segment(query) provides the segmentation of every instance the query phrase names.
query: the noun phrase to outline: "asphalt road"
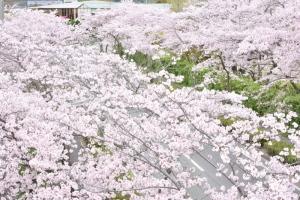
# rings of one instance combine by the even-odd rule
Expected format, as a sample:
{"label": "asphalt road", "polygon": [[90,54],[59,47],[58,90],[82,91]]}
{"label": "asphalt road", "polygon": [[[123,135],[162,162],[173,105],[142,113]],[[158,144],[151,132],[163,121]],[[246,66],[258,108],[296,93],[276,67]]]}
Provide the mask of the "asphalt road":
{"label": "asphalt road", "polygon": [[[221,189],[223,186],[225,190],[229,189],[234,184],[225,176],[221,174],[217,177],[218,172],[216,168],[217,164],[218,163],[222,163],[221,159],[218,153],[212,151],[210,147],[206,146],[205,149],[200,152],[194,153],[190,155],[184,155],[180,160],[180,161],[183,166],[190,167],[194,167],[195,169],[194,175],[202,178],[206,178],[209,185],[214,188]],[[209,195],[207,195],[203,189],[199,187],[193,187],[195,188],[191,188],[189,192],[191,196],[194,200],[206,200],[210,199]]]}
{"label": "asphalt road", "polygon": [[[243,174],[246,172],[242,166],[235,163],[231,163],[231,165],[226,165],[227,172],[222,174],[218,173],[217,168],[216,170],[217,163],[223,163],[218,152],[214,152],[211,147],[207,145],[204,148],[204,150],[196,152],[191,155],[185,155],[180,159],[181,165],[188,167],[193,167],[196,169],[195,176],[203,177],[206,178],[211,187],[221,190],[221,187],[226,190],[233,186],[234,186],[234,181],[228,178],[229,173],[233,173],[240,178],[245,184],[250,183],[250,184],[256,182],[252,177],[248,180],[243,180]],[[206,200],[211,198],[206,194],[204,190],[199,187],[195,187],[190,189],[189,193],[194,200]],[[299,185],[295,185],[297,191],[300,197],[300,189]]]}

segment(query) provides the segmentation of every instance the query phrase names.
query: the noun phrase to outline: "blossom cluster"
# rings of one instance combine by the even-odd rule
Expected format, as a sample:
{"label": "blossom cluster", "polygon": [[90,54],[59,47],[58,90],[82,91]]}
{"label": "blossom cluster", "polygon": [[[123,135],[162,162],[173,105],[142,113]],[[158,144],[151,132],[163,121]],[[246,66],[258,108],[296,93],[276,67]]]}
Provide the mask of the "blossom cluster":
{"label": "blossom cluster", "polygon": [[[154,77],[164,76],[172,81],[180,81],[182,77],[175,77],[164,71],[157,74],[145,74],[133,63],[121,58],[111,52],[99,52],[99,42],[90,40],[96,35],[87,35],[86,28],[87,24],[77,27],[69,26],[64,19],[34,11],[17,11],[0,26],[0,197],[8,199],[118,199],[192,199],[188,189],[195,187],[203,189],[214,199],[297,199],[300,193],[296,186],[300,178],[300,167],[283,163],[280,156],[266,159],[260,148],[260,139],[275,140],[284,132],[289,130],[288,124],[296,113],[267,115],[262,117],[242,105],[243,96],[224,91],[197,90],[193,88],[170,89],[170,80],[160,84],[151,83]],[[195,168],[183,164],[182,159],[194,153],[200,154],[206,148],[211,148],[213,156],[208,158],[212,163],[219,158],[215,165],[218,172],[233,184],[230,189],[212,187],[208,179],[195,175]],[[120,10],[103,14],[103,20],[113,20]],[[221,118],[234,118],[234,123],[229,126],[222,125]],[[299,131],[295,130],[290,138],[299,146]],[[99,18],[95,18],[97,25],[105,30],[109,25],[102,26]],[[136,16],[132,16],[131,25],[140,16],[136,10]],[[149,10],[144,16],[159,17]],[[136,41],[136,48],[141,48],[140,42]],[[130,34],[124,25],[124,33]],[[242,167],[239,171],[235,170],[237,166]],[[126,18],[131,16],[123,13]],[[144,40],[146,47],[148,40]],[[121,32],[123,28],[116,29]]]}
{"label": "blossom cluster", "polygon": [[274,75],[281,78],[289,78],[299,80],[299,64],[300,54],[299,50],[300,32],[300,2],[297,0],[293,1],[273,0],[227,0],[223,1],[217,0],[210,0],[208,1],[201,1],[200,5],[196,7],[190,7],[179,13],[174,13],[167,9],[156,9],[141,5],[121,6],[117,9],[100,12],[93,16],[84,23],[88,29],[92,29],[99,41],[113,40],[118,39],[126,49],[133,53],[139,51],[159,57],[161,51],[169,50],[179,54],[195,47],[203,51],[213,59],[218,61],[220,66],[220,57],[228,69],[235,68],[241,69],[252,75],[255,79],[259,79],[266,75]]}

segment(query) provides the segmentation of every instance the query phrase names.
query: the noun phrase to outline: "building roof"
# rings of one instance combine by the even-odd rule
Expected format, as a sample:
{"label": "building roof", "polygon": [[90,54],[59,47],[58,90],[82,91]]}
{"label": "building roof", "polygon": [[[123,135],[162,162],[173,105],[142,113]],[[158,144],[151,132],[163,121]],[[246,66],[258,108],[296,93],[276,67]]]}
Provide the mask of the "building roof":
{"label": "building roof", "polygon": [[68,9],[66,8],[72,9],[79,8],[84,5],[82,4],[84,3],[78,2],[70,2],[72,3],[68,3],[56,4],[48,5],[36,7],[34,8],[43,9]]}
{"label": "building roof", "polygon": [[[73,8],[79,8],[81,7],[91,9],[109,9],[118,7],[120,4],[120,2],[116,2],[100,1],[84,1],[82,2],[72,2],[68,3],[54,4],[46,5],[35,7],[33,8],[42,9],[54,9]],[[170,5],[168,4],[149,3],[145,5],[156,7],[159,8],[170,8]]]}

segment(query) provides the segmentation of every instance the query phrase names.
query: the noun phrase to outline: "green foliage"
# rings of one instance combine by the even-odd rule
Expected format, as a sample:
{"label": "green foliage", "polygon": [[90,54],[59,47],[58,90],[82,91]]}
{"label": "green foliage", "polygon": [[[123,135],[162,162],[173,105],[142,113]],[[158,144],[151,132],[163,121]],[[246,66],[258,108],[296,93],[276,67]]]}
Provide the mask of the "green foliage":
{"label": "green foliage", "polygon": [[132,60],[138,65],[144,68],[144,70],[149,71],[154,71],[156,72],[162,70],[163,66],[164,62],[167,62],[167,58],[166,57],[163,61],[162,59],[162,63],[160,63],[154,60],[152,60],[152,57],[148,55],[138,51],[135,54],[131,55],[127,54],[126,57],[128,60]]}
{"label": "green foliage", "polygon": [[195,47],[190,48],[189,50],[182,53],[181,58],[182,60],[186,60],[190,63],[197,64],[202,62],[207,59],[208,59],[208,57],[204,55],[203,51],[202,51]]}
{"label": "green foliage", "polygon": [[214,75],[215,81],[215,82],[209,85],[209,89],[220,90],[218,91],[228,90],[228,88],[232,91],[238,94],[241,94],[247,96],[252,96],[257,95],[257,94],[261,88],[260,84],[252,80],[250,77],[246,76],[241,76],[237,77],[235,76],[231,77],[229,81],[228,81],[225,72],[215,71]]}
{"label": "green foliage", "polygon": [[215,80],[215,82],[209,85],[207,88],[221,91],[226,90],[229,88],[231,89],[229,90],[245,96],[249,98],[243,102],[246,107],[250,108],[255,111],[261,116],[269,113],[273,113],[279,111],[283,112],[287,112],[291,110],[297,113],[299,116],[292,121],[300,124],[300,94],[292,86],[289,81],[280,81],[268,88],[264,89],[263,88],[262,84],[252,80],[250,77],[244,76],[234,77],[229,80],[229,87],[225,73],[223,72],[214,71],[212,75]]}
{"label": "green foliage", "polygon": [[80,23],[81,22],[77,19],[72,19],[68,20],[67,24],[73,26],[79,25]]}
{"label": "green foliage", "polygon": [[18,174],[22,176],[26,175],[25,174],[26,168],[27,170],[28,165],[24,163],[19,163],[18,168]]}
{"label": "green foliage", "polygon": [[269,113],[273,113],[277,110],[278,106],[278,102],[282,103],[282,98],[285,92],[285,91],[280,89],[279,84],[276,84],[271,87],[267,89],[262,91],[262,93],[254,99],[252,100],[256,102],[252,104],[249,104],[248,106],[255,111],[260,115],[263,115]]}
{"label": "green foliage", "polygon": [[[229,81],[225,72],[216,70],[209,68],[204,68],[197,72],[193,72],[192,70],[195,65],[201,63],[208,58],[204,56],[203,52],[196,48],[192,48],[182,54],[175,64],[173,58],[176,56],[170,52],[164,56],[157,60],[153,60],[151,56],[138,51],[132,55],[125,53],[124,49],[120,43],[117,43],[115,47],[117,53],[121,56],[125,56],[127,60],[132,60],[146,72],[157,72],[163,69],[175,75],[185,77],[181,83],[174,83],[174,88],[188,87],[197,85],[204,81],[204,77],[207,73],[211,73],[212,78],[215,80],[214,83],[209,84],[208,89],[211,89],[221,91],[225,90],[234,92],[248,97],[248,99],[243,102],[245,106],[255,111],[262,116],[268,113],[273,113],[277,111],[284,111],[291,110],[295,112],[300,116],[300,94],[296,91],[288,81],[280,81],[267,89],[263,89],[262,84],[255,81],[249,76],[238,76],[231,74]],[[298,123],[300,123],[300,117],[293,120]],[[300,83],[296,85],[300,88]]]}
{"label": "green foliage", "polygon": [[16,196],[16,199],[20,200],[23,199],[21,200],[27,199],[26,196],[26,192],[19,191]]}
{"label": "green foliage", "polygon": [[284,100],[285,103],[291,107],[291,111],[292,110],[298,114],[298,117],[294,119],[295,122],[299,124],[300,124],[300,94],[296,94],[292,95],[287,95]]}
{"label": "green foliage", "polygon": [[33,157],[35,157],[37,154],[37,149],[33,147],[29,147],[27,153],[29,155]]}
{"label": "green foliage", "polygon": [[171,9],[176,12],[178,12],[182,11],[184,7],[188,5],[188,0],[168,0],[168,3],[172,4],[171,5]]}
{"label": "green foliage", "polygon": [[126,179],[127,180],[133,180],[134,176],[133,172],[131,171],[130,171],[126,173],[122,173],[114,179],[117,181],[121,181]]}
{"label": "green foliage", "polygon": [[123,194],[120,192],[116,193],[116,196],[111,199],[112,200],[130,200],[130,195],[128,194]]}
{"label": "green foliage", "polygon": [[[107,146],[104,142],[94,140],[93,138],[82,138],[81,143],[82,145],[91,149],[91,154],[95,157],[99,156],[100,155],[107,154],[111,155],[112,153],[112,152]],[[99,135],[99,132],[98,133]]]}
{"label": "green foliage", "polygon": [[[227,90],[247,97],[247,99],[242,103],[247,107],[255,111],[262,116],[269,113],[273,113],[278,111],[285,112],[291,110],[296,112],[299,116],[292,121],[300,124],[300,95],[298,91],[291,85],[289,81],[280,81],[268,88],[263,88],[263,84],[253,80],[250,76],[230,74],[228,80],[228,75],[223,71],[217,70],[213,68],[203,68],[196,72],[192,70],[194,66],[204,61],[208,58],[197,48],[192,48],[185,52],[174,62],[174,58],[176,55],[171,52],[169,52],[164,56],[157,60],[153,60],[151,56],[138,51],[133,55],[125,53],[125,51],[120,42],[117,42],[115,46],[116,53],[125,58],[134,62],[144,70],[144,72],[158,72],[162,70],[165,70],[177,76],[183,76],[184,78],[181,83],[173,83],[174,88],[188,87],[198,85],[204,81],[206,75],[210,75],[214,81],[207,86],[209,89],[221,91]],[[260,142],[270,155],[278,155],[282,149],[286,147],[290,149],[292,148],[289,143],[280,141],[281,142],[274,142],[274,145],[268,145],[265,140],[261,140]],[[226,127],[232,125],[237,119],[221,117],[219,119],[222,125]],[[285,162],[291,163],[298,159],[294,156],[290,155],[285,157]],[[300,83],[295,85],[300,88]],[[251,136],[253,139],[254,135]]]}
{"label": "green foliage", "polygon": [[104,143],[100,142],[94,142],[96,143],[92,143],[91,146],[94,146],[92,147],[96,148],[97,151],[94,153],[95,155],[96,156],[101,153],[108,154],[112,154],[112,152],[110,150]]}
{"label": "green foliage", "polygon": [[279,155],[280,152],[284,150],[284,148],[288,148],[290,155],[286,156],[283,156],[284,160],[284,162],[289,163],[289,164],[297,162],[297,157],[295,155],[291,155],[291,149],[295,148],[294,147],[293,145],[285,141],[271,141],[272,145],[271,146],[268,142],[264,142],[263,144],[263,148],[267,151],[269,155],[276,156],[274,155]]}
{"label": "green foliage", "polygon": [[187,60],[181,59],[180,60],[176,62],[176,64],[168,66],[167,71],[176,75],[177,76],[183,76],[184,78],[181,84],[179,85],[186,86],[192,86],[196,84],[198,82],[196,74],[193,71],[192,73],[192,69],[194,65]]}
{"label": "green foliage", "polygon": [[214,70],[212,73],[212,77],[215,79],[214,83],[209,84],[208,89],[211,89],[221,91],[228,90],[245,96],[248,97],[243,103],[246,107],[251,108],[256,111],[260,110],[254,108],[258,108],[259,102],[256,97],[258,96],[262,88],[261,84],[257,82],[252,80],[249,76],[237,76],[231,75],[231,76],[228,82],[227,77],[225,73],[221,71]]}
{"label": "green foliage", "polygon": [[[123,180],[129,180],[129,181],[133,180],[134,176],[133,172],[131,171],[130,171],[126,173],[122,173],[114,179],[117,181],[120,182]],[[130,195],[128,194],[122,194],[122,192],[116,192],[115,194],[116,196],[110,200],[130,200]]]}
{"label": "green foliage", "polygon": [[292,86],[289,81],[278,81],[278,82],[274,84],[270,87],[261,91],[256,97],[252,97],[251,102],[249,102],[246,106],[252,109],[258,113],[260,115],[264,115],[268,113],[273,113],[277,111],[287,112],[287,111],[291,110],[297,113],[298,117],[292,120],[295,122],[299,124],[300,122],[300,95]]}
{"label": "green foliage", "polygon": [[[203,61],[208,58],[203,56],[203,53],[195,48],[191,48],[190,50],[185,52],[175,62],[174,59],[177,56],[171,52],[169,52],[164,56],[157,60],[153,60],[152,57],[139,51],[135,52],[135,54],[131,54],[125,53],[125,51],[121,44],[117,41],[115,48],[116,53],[125,58],[134,62],[139,66],[141,66],[143,70],[147,73],[148,72],[158,72],[164,70],[177,76],[183,76],[184,78],[182,82],[178,84],[177,82],[174,87],[187,87],[194,86],[200,83],[204,80],[204,76],[203,72],[193,72],[192,70],[195,65]],[[206,69],[205,73],[210,70]]]}
{"label": "green foliage", "polygon": [[223,126],[228,127],[226,126],[231,126],[236,120],[237,119],[231,118],[226,118],[223,116],[222,116],[218,118]]}

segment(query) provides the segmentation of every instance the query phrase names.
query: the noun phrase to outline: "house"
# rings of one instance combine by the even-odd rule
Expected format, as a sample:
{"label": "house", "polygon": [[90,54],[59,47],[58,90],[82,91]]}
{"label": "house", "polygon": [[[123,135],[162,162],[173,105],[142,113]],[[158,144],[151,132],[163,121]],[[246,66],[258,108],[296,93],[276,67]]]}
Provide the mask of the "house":
{"label": "house", "polygon": [[[57,15],[60,16],[66,17],[72,19],[78,18],[79,15],[83,13],[90,13],[92,14],[100,10],[103,10],[115,8],[119,6],[121,2],[115,1],[97,1],[93,0],[95,1],[83,1],[79,2],[75,1],[68,3],[63,3],[50,5],[46,5],[35,7],[33,7],[33,9],[42,10],[47,11],[45,12],[57,11]],[[170,8],[170,4],[154,3],[149,3],[151,1],[149,0],[145,1],[144,2],[148,3],[147,5],[160,8]]]}
{"label": "house", "polygon": [[46,12],[57,11],[56,15],[61,16],[71,19],[75,19],[78,18],[79,13],[79,9],[83,6],[83,3],[79,2],[73,2],[69,3],[65,3],[48,5],[43,6],[35,7],[32,9],[41,10],[42,10]]}

